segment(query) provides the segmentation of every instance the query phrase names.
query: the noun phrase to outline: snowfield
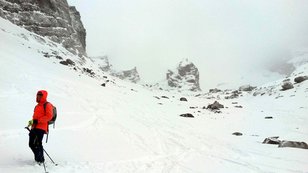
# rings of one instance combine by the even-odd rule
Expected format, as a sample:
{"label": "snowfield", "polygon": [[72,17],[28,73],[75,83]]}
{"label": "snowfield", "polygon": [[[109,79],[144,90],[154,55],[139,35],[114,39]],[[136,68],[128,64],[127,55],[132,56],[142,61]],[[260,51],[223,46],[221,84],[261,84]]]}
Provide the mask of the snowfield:
{"label": "snowfield", "polygon": [[[51,126],[48,143],[43,144],[45,149],[59,166],[54,166],[45,154],[47,169],[48,173],[66,173],[70,172],[83,173],[116,173],[205,173],[245,173],[249,172],[296,173],[308,173],[308,150],[296,148],[280,148],[276,145],[261,144],[266,137],[278,136],[283,140],[303,141],[308,143],[308,81],[296,84],[293,89],[282,91],[280,85],[284,79],[263,86],[264,95],[253,96],[253,93],[243,92],[242,97],[231,99],[218,98],[208,99],[204,97],[197,97],[190,93],[178,93],[155,90],[151,91],[141,86],[125,82],[98,71],[93,62],[76,57],[68,52],[57,44],[14,25],[0,17],[0,75],[0,172],[4,173],[37,172],[44,172],[43,167],[35,164],[32,153],[28,145],[28,131],[24,129],[31,117],[34,109],[36,92],[42,88],[49,92],[48,100],[56,106],[58,111],[58,117],[55,130]],[[55,52],[64,59],[69,59],[80,62],[76,71],[73,67],[60,64],[56,56],[45,57],[46,52],[51,55]],[[202,108],[216,101],[226,106],[217,113]],[[297,68],[296,72],[289,77],[292,81],[296,75],[308,75],[308,62]],[[79,70],[83,67],[91,68],[100,76],[93,78]],[[194,118],[180,117],[185,113],[193,114]],[[113,82],[108,82],[105,87],[101,86],[107,79]],[[241,132],[242,136],[231,135],[235,132]],[[185,97],[188,101],[180,101],[180,97]],[[270,86],[275,92],[269,93]],[[271,115],[273,119],[264,119]]]}

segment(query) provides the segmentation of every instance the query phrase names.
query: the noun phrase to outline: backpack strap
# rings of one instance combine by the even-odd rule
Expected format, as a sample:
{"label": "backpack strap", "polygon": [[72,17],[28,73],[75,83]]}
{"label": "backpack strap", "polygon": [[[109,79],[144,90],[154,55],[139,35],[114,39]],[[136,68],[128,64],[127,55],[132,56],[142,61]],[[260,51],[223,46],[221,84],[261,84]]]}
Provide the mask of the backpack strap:
{"label": "backpack strap", "polygon": [[50,102],[45,102],[43,105],[45,113],[46,113],[46,105]]}
{"label": "backpack strap", "polygon": [[[49,102],[45,102],[43,105],[44,109],[45,117],[46,115],[46,107]],[[49,125],[47,125],[47,133],[46,136],[47,134],[46,140],[46,144],[48,141],[49,127]]]}

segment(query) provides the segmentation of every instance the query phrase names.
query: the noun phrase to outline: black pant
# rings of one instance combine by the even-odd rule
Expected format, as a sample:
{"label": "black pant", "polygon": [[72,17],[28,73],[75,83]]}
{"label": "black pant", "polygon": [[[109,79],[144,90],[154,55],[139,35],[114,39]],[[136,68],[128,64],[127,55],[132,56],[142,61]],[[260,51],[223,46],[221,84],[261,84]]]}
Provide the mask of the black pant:
{"label": "black pant", "polygon": [[43,137],[45,133],[45,131],[40,129],[31,129],[30,133],[29,134],[29,146],[33,152],[34,154],[35,161],[40,162],[44,162],[44,153],[42,143]]}

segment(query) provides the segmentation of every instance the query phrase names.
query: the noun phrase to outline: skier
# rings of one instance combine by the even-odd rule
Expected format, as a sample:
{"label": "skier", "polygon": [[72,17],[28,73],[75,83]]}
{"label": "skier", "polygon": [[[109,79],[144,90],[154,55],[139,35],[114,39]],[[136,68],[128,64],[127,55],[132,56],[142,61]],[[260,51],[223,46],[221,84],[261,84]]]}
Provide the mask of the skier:
{"label": "skier", "polygon": [[32,118],[33,119],[28,122],[28,127],[32,126],[29,135],[29,146],[33,152],[34,154],[35,161],[39,163],[39,164],[44,163],[45,159],[44,158],[44,152],[42,144],[42,142],[44,134],[48,133],[48,121],[52,119],[52,110],[53,108],[51,104],[47,104],[47,91],[43,90],[41,90],[37,92],[36,99],[37,104],[34,109],[34,113]]}

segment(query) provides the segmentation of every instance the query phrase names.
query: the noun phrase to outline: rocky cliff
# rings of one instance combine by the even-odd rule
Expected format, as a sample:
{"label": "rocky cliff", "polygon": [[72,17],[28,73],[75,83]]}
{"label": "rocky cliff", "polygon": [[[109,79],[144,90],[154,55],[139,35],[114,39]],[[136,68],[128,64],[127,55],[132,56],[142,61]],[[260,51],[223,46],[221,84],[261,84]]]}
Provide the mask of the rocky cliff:
{"label": "rocky cliff", "polygon": [[77,11],[75,7],[69,6],[66,0],[0,0],[0,16],[8,20],[17,25],[21,26],[30,31],[38,34],[42,36],[46,36],[53,41],[61,44],[69,51],[80,56],[86,55],[86,31],[81,21],[79,12]]}
{"label": "rocky cliff", "polygon": [[185,60],[180,62],[176,70],[173,71],[169,70],[168,71],[166,75],[167,83],[168,81],[168,86],[182,90],[199,91],[201,91],[199,81],[199,72],[197,67],[191,62],[190,63],[187,59]]}

